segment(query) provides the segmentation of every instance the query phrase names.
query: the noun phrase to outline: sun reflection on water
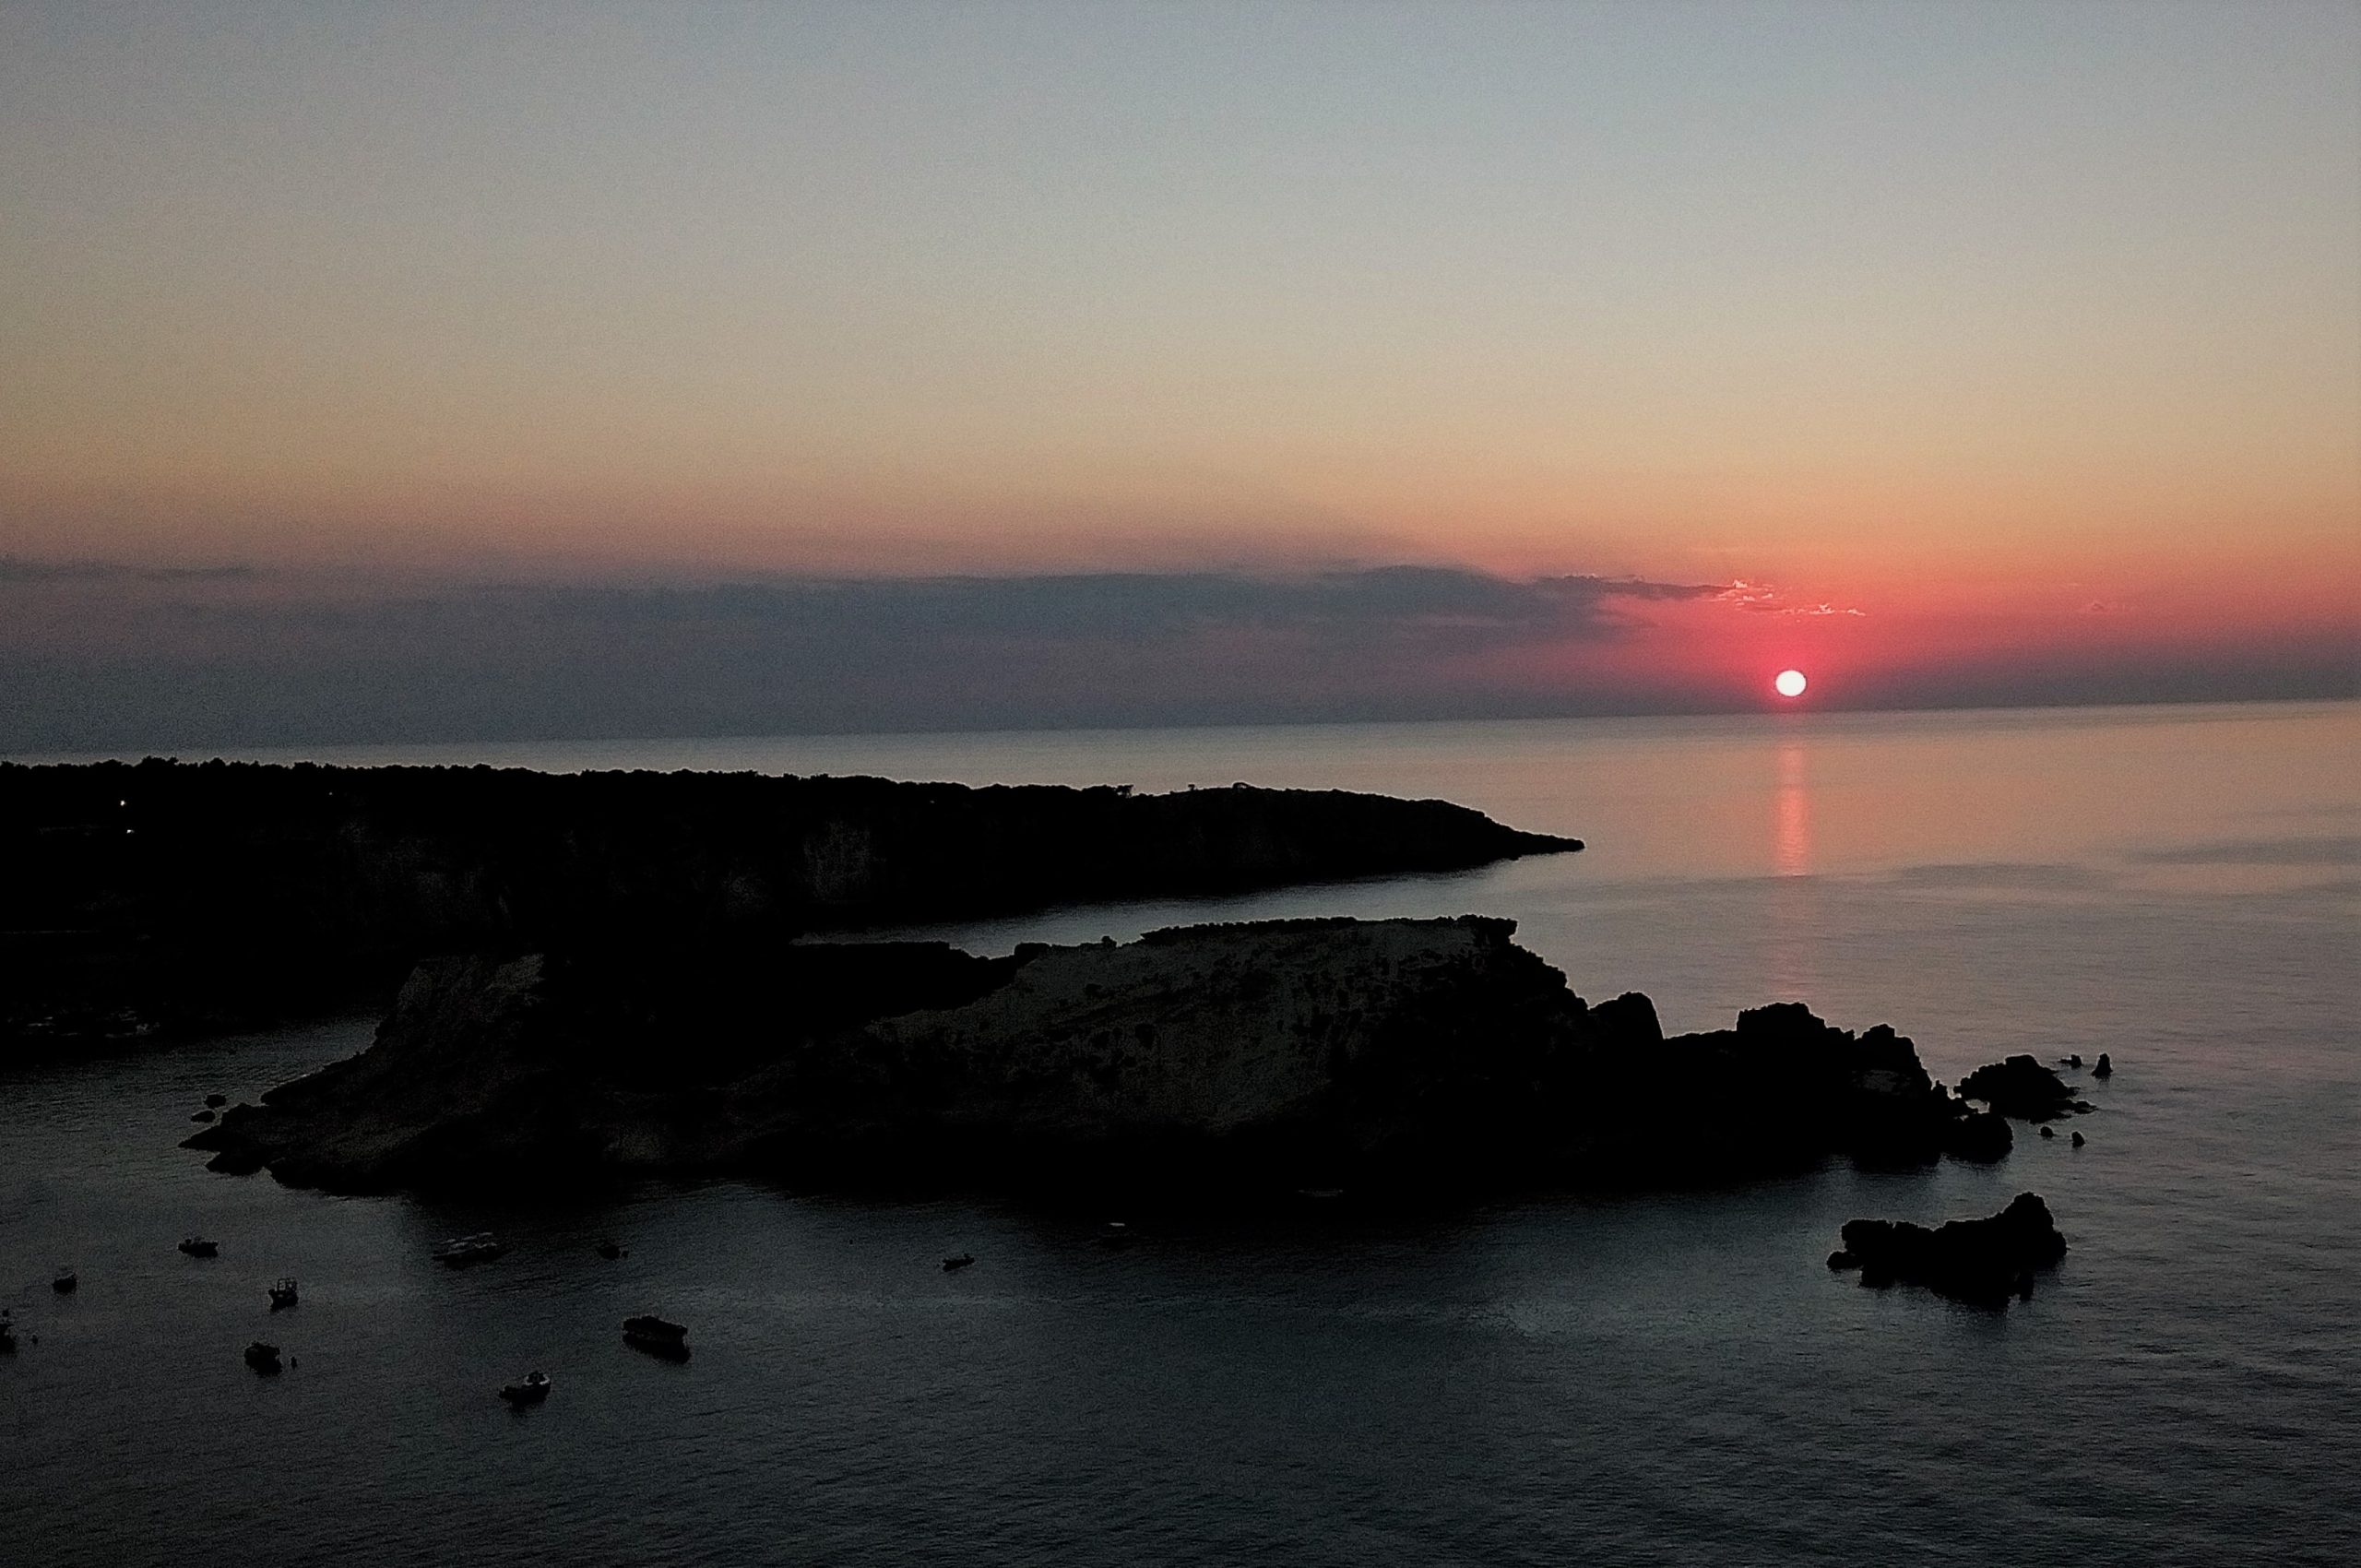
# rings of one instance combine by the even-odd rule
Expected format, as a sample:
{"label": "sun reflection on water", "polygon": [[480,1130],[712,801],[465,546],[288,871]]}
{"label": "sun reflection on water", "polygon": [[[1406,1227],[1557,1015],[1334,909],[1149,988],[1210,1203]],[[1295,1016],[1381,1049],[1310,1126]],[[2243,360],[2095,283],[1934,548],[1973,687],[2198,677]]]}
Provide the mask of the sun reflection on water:
{"label": "sun reflection on water", "polygon": [[1767,973],[1773,994],[1781,1000],[1809,1000],[1816,975],[1814,937],[1819,915],[1816,885],[1812,881],[1811,824],[1806,747],[1799,738],[1788,737],[1779,742],[1775,759],[1776,785],[1774,798],[1772,862],[1776,880],[1771,895]]}
{"label": "sun reflection on water", "polygon": [[1778,749],[1774,859],[1774,873],[1783,878],[1809,875],[1811,855],[1809,802],[1806,773],[1806,750],[1801,741],[1791,738],[1781,742]]}

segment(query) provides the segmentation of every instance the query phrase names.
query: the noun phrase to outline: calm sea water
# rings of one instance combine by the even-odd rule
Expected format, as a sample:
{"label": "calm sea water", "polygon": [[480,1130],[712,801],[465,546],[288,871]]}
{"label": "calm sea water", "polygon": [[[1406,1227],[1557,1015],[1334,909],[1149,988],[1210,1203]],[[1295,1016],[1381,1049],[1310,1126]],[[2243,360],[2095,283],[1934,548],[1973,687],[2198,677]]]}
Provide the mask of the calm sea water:
{"label": "calm sea water", "polygon": [[[0,1296],[38,1342],[0,1365],[0,1562],[125,1563],[231,1560],[646,1563],[991,1562],[2262,1563],[2361,1559],[2361,707],[2319,706],[423,749],[338,758],[758,768],[990,780],[1333,786],[1452,798],[1593,848],[1465,875],[1360,883],[1228,901],[1067,910],[949,932],[988,950],[1216,916],[1502,913],[1586,995],[1646,989],[1674,1028],[1716,1026],[1739,1005],[1796,997],[1850,1028],[1892,1021],[1945,1078],[2011,1051],[2115,1056],[2082,1150],[2024,1135],[2002,1166],[1870,1177],[1844,1168],[1723,1194],[1516,1202],[1390,1218],[1318,1204],[1250,1222],[1149,1224],[1127,1252],[1093,1245],[1100,1217],[976,1200],[878,1206],[730,1183],[644,1190],[564,1208],[330,1197],[211,1174],[175,1145],[204,1092],[244,1097],[366,1042],[367,1018],[0,1079]],[[1828,1273],[1821,1261],[1845,1218],[1987,1214],[2022,1189],[2047,1196],[2074,1249],[2033,1302],[1996,1315]],[[623,1348],[616,1321],[651,1308],[691,1324],[694,1360],[667,1366]],[[487,1227],[517,1240],[509,1257],[462,1274],[428,1261],[436,1238]],[[548,1405],[518,1416],[492,1396],[529,1366],[556,1379]],[[297,1360],[275,1381],[248,1373],[238,1350],[264,1334]],[[282,1272],[303,1277],[302,1306],[270,1317],[263,1287]],[[1679,1137],[1679,1085],[1643,1112]],[[212,1262],[173,1251],[190,1230],[222,1241]],[[54,1297],[50,1271],[72,1264],[81,1290]]]}

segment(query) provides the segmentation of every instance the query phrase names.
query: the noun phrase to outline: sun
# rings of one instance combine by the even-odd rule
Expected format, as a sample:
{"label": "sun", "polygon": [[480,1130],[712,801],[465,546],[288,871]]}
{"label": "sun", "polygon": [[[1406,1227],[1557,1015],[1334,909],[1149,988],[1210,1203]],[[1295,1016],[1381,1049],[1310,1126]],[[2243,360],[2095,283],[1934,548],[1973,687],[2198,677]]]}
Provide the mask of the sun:
{"label": "sun", "polygon": [[1799,696],[1807,688],[1808,681],[1803,672],[1794,669],[1781,671],[1775,677],[1773,683],[1775,691],[1783,697],[1793,698]]}

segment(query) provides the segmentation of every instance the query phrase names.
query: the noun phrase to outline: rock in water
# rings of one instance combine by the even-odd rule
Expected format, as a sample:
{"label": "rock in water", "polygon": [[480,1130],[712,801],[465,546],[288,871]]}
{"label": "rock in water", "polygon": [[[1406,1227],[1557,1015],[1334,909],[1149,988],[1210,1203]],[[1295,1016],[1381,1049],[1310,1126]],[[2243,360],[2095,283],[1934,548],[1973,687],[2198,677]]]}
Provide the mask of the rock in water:
{"label": "rock in water", "polygon": [[1958,1158],[1990,1164],[2006,1157],[2012,1148],[2013,1135],[2006,1118],[1992,1111],[1978,1111],[1964,1107],[1959,1115],[1947,1124],[1943,1150]]}
{"label": "rock in water", "polygon": [[1836,1153],[1883,1166],[2006,1153],[2006,1123],[1970,1108],[1929,1078],[1908,1039],[1883,1027],[1855,1036],[1791,1004],[1748,1011],[1734,1029],[1666,1039],[1649,999],[1632,992],[1593,1008],[1513,937],[1513,921],[1476,917],[1421,921],[1306,920],[1170,928],[1127,944],[1027,945],[1007,959],[979,959],[939,944],[757,945],[442,959],[419,966],[369,1051],[231,1111],[188,1146],[218,1151],[214,1168],[351,1191],[472,1182],[571,1181],[591,1171],[750,1170],[810,1183],[1074,1185],[1103,1177],[1184,1192],[1216,1186],[1430,1189],[1605,1181],[1711,1181],[1807,1168]]}
{"label": "rock in water", "polygon": [[1968,1099],[1984,1101],[1999,1114],[2041,1123],[2073,1114],[2077,1104],[2060,1076],[2029,1054],[2010,1055],[2003,1062],[1978,1068],[1961,1082],[1958,1092]]}
{"label": "rock in water", "polygon": [[1949,1222],[1933,1229],[1912,1223],[1865,1218],[1849,1221],[1842,1228],[1843,1257],[1861,1269],[1864,1284],[1915,1283],[1957,1300],[1989,1305],[2003,1305],[2011,1295],[2030,1296],[2032,1271],[2055,1265],[2068,1249],[2044,1200],[2029,1193],[2017,1195],[1998,1216]]}

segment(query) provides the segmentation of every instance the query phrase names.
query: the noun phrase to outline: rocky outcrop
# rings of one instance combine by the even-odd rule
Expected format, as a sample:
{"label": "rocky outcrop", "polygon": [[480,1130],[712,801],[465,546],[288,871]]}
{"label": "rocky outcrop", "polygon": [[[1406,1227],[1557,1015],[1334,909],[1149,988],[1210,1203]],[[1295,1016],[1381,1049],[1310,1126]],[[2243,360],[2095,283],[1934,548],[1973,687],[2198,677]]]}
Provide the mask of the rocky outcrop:
{"label": "rocky outcrop", "polygon": [[1134,1151],[1162,1150],[1184,1162],[1295,1180],[1448,1176],[1493,1140],[1529,1148],[1533,1107],[1562,1097],[1564,1078],[1585,1051],[1636,1048],[1655,1034],[1652,1008],[1643,1035],[1631,1009],[1600,1020],[1570,993],[1560,973],[1510,940],[1513,922],[1473,918],[1456,921],[1300,921],[1165,929],[1131,944],[1025,948],[1010,981],[964,1008],[902,1014],[796,1053],[742,1087],[742,1105],[783,1112],[789,1123],[764,1137],[780,1163],[815,1175],[1025,1167],[1072,1160],[1129,1163]]}
{"label": "rocky outcrop", "polygon": [[1709,1173],[1708,1150],[1730,1150],[1738,1160],[1757,1164],[1781,1143],[1844,1150],[1867,1165],[1923,1164],[1936,1150],[1979,1161],[2006,1156],[2012,1142],[2004,1120],[1968,1108],[1934,1081],[1918,1060],[1912,1040],[1881,1025],[1857,1036],[1826,1025],[1801,1004],[1785,1003],[1744,1011],[1732,1030],[1677,1037],[1651,1056],[1628,1055],[1598,1063],[1598,1080],[1608,1099],[1640,1105],[1672,1089],[1667,1109]]}
{"label": "rocky outcrop", "polygon": [[0,769],[0,1053],[199,1028],[369,998],[383,1003],[422,956],[463,950],[544,951],[621,938],[794,934],[1011,913],[1061,903],[1223,894],[1303,882],[1465,869],[1512,857],[1581,849],[1579,840],[1520,832],[1455,804],[1341,792],[1228,788],[1139,796],[1127,788],[996,787],[714,773],[547,775],[511,769],[180,765],[155,761]]}
{"label": "rocky outcrop", "polygon": [[1498,919],[1292,921],[1172,928],[1124,945],[1030,946],[1003,960],[978,959],[940,945],[809,944],[718,955],[710,949],[440,959],[419,967],[368,1051],[241,1107],[190,1140],[226,1171],[270,1167],[281,1179],[349,1190],[661,1170],[762,1171],[802,1182],[983,1186],[1097,1178],[1161,1186],[1475,1187],[1514,1182],[1719,1180],[1809,1165],[1837,1153],[1884,1165],[1987,1151],[1992,1123],[1928,1078],[1907,1039],[1884,1028],[1854,1036],[1792,1004],[1743,1014],[1735,1030],[1665,1039],[1649,999],[1633,993],[1591,1007]]}
{"label": "rocky outcrop", "polygon": [[1962,1096],[1986,1103],[1998,1114],[2042,1123],[2090,1109],[2078,1101],[2060,1077],[2029,1054],[2019,1054],[1973,1071],[1959,1084]]}
{"label": "rocky outcrop", "polygon": [[2021,1193],[2000,1213],[1985,1218],[1952,1221],[1932,1229],[1914,1223],[1865,1218],[1849,1221],[1841,1229],[1842,1250],[1830,1258],[1832,1268],[1859,1268],[1864,1285],[1917,1284],[1952,1298],[1980,1304],[2003,1305],[2012,1296],[2030,1300],[2035,1271],[2055,1265],[2069,1249],[2046,1204],[2038,1195]]}
{"label": "rocky outcrop", "polygon": [[721,1163],[709,1115],[737,1081],[788,1051],[898,1009],[958,1006],[1005,980],[1014,961],[979,959],[941,944],[811,944],[761,951],[727,944],[622,951],[603,946],[559,956],[462,956],[429,960],[412,971],[368,1051],[265,1093],[261,1106],[237,1105],[184,1146],[219,1150],[210,1168],[240,1174],[268,1165],[290,1183],[350,1190],[445,1186],[484,1180],[567,1182],[598,1168],[656,1170]]}

